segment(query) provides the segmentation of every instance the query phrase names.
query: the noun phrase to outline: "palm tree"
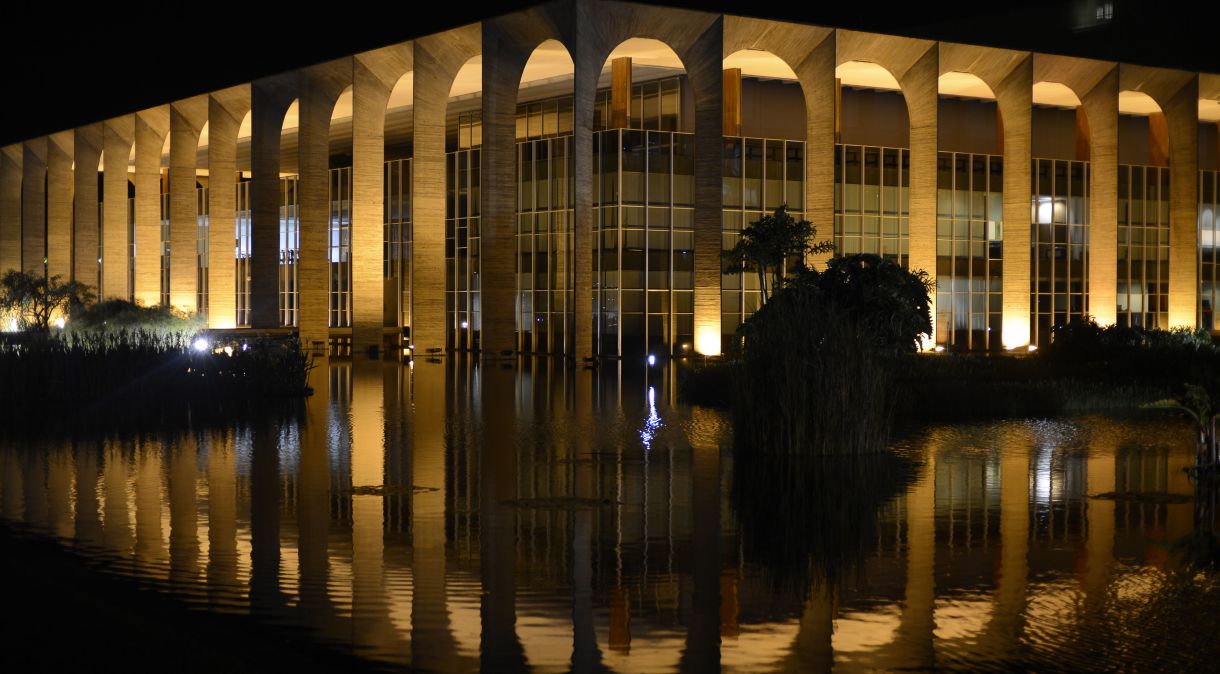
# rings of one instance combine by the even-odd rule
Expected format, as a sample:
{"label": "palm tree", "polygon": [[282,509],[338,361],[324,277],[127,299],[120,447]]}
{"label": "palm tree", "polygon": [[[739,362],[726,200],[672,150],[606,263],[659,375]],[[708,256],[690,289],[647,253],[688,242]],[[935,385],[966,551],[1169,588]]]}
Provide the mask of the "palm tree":
{"label": "palm tree", "polygon": [[816,228],[807,220],[797,220],[788,213],[786,205],[782,205],[771,214],[765,215],[742,230],[739,241],[732,249],[723,252],[726,263],[725,273],[740,274],[750,269],[758,274],[763,304],[779,288],[784,278],[789,272],[805,270],[808,255],[834,252],[833,243],[829,241],[811,242],[816,235]]}

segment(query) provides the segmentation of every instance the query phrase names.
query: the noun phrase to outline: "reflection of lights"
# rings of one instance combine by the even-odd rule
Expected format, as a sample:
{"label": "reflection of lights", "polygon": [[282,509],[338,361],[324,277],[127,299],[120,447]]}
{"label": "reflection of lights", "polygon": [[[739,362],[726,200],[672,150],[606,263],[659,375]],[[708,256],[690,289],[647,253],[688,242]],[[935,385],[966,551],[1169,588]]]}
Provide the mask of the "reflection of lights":
{"label": "reflection of lights", "polygon": [[64,329],[66,322],[65,318],[61,316],[57,318],[55,322],[55,326],[59,329]]}
{"label": "reflection of lights", "polygon": [[247,343],[243,343],[241,347],[241,348],[243,352],[248,350],[248,345]]}
{"label": "reflection of lights", "polygon": [[1038,347],[1034,344],[1029,344],[1027,348],[1028,352],[1032,352],[1031,353],[1036,351]]}
{"label": "reflection of lights", "polygon": [[934,352],[939,353],[944,352],[946,348],[942,345],[937,345],[933,350]]}
{"label": "reflection of lights", "polygon": [[192,345],[194,349],[199,352],[203,352],[209,350],[209,343],[207,339],[203,337],[199,337],[194,340]]}
{"label": "reflection of lights", "polygon": [[656,359],[655,355],[651,354],[649,354],[647,358],[647,362],[649,366],[654,366],[656,363]]}
{"label": "reflection of lights", "polygon": [[1053,447],[1039,447],[1035,469],[1035,501],[1039,503],[1049,503],[1052,491],[1052,471]]}
{"label": "reflection of lights", "polygon": [[651,450],[651,442],[663,424],[657,412],[655,402],[655,387],[649,386],[648,393],[649,415],[645,421],[644,428],[639,432],[646,451]]}

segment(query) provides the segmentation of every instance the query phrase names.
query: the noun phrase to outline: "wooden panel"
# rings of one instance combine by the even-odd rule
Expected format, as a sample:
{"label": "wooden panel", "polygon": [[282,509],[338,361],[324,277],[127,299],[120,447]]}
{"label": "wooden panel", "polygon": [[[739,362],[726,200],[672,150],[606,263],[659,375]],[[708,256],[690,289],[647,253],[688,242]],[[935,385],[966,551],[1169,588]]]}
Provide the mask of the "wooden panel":
{"label": "wooden panel", "polygon": [[612,60],[611,85],[611,128],[625,128],[630,126],[630,113],[632,74],[632,59],[628,57],[622,57]]}
{"label": "wooden panel", "polygon": [[1153,166],[1167,167],[1169,163],[1169,139],[1168,124],[1164,114],[1160,112],[1150,113],[1148,120],[1149,132],[1149,161]]}
{"label": "wooden panel", "polygon": [[741,71],[738,67],[723,70],[723,136],[741,136],[741,100],[742,94]]}

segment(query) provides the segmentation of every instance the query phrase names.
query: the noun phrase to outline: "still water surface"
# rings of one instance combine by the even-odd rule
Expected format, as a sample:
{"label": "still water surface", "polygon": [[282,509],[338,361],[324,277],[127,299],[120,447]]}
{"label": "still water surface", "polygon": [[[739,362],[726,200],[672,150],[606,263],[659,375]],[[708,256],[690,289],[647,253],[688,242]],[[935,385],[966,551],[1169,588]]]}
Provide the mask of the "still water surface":
{"label": "still water surface", "polygon": [[314,370],[315,392],[301,416],[226,427],[64,440],[0,442],[0,516],[58,539],[108,573],[129,576],[205,611],[240,613],[298,629],[370,660],[422,670],[808,671],[834,670],[1208,668],[1216,663],[1220,589],[1212,570],[1214,512],[1196,508],[1195,489],[1181,469],[1192,462],[1191,429],[1168,416],[1126,419],[1099,417],[927,426],[896,440],[896,453],[911,460],[900,472],[815,465],[812,477],[764,478],[735,466],[732,433],[726,414],[676,402],[671,372],[573,371],[543,360],[508,369],[493,364],[333,362]]}

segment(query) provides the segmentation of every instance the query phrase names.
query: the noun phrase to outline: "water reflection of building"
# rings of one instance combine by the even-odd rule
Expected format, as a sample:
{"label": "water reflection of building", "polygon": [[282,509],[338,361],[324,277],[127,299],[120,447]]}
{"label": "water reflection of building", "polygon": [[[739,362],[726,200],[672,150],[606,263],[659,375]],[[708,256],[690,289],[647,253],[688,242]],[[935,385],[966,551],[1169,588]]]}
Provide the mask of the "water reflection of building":
{"label": "water reflection of building", "polygon": [[[1151,441],[1141,423],[1086,420],[932,428],[909,451],[925,458],[911,486],[879,510],[877,533],[857,575],[809,590],[804,600],[771,584],[769,568],[747,555],[725,485],[732,471],[718,414],[671,406],[668,373],[655,382],[627,373],[565,370],[542,361],[512,370],[419,360],[415,365],[334,361],[314,372],[316,391],[302,417],[240,430],[206,430],[50,446],[40,454],[6,443],[0,451],[2,515],[75,540],[82,549],[114,556],[116,567],[216,610],[246,611],[291,624],[384,661],[435,670],[470,669],[480,661],[639,670],[718,665],[727,669],[926,667],[1027,661],[1030,635],[1066,635],[1088,620],[1120,579],[1126,592],[1154,592],[1153,575],[1131,577],[1134,569],[1173,569],[1178,562],[1162,544],[1191,531],[1191,505],[1151,497],[1190,492],[1180,470],[1192,453],[1175,450],[1175,430]],[[637,432],[648,415],[651,384],[662,425],[648,449]],[[1114,491],[1143,499],[1094,498]]]}

